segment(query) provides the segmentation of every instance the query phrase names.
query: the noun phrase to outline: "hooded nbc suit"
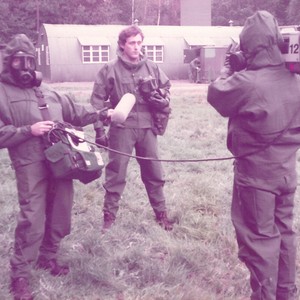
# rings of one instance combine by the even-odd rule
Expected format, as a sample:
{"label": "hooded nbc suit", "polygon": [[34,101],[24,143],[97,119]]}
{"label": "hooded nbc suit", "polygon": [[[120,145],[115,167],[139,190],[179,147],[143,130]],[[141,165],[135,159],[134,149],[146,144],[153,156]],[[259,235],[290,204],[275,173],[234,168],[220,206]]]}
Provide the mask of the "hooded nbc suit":
{"label": "hooded nbc suit", "polygon": [[234,170],[234,184],[232,202],[232,220],[236,233],[239,250],[238,256],[246,265],[250,272],[250,282],[252,290],[251,299],[286,300],[296,299],[295,275],[296,253],[295,233],[292,227],[293,219],[294,197],[297,183],[296,170],[296,153],[300,146],[300,80],[299,75],[291,73],[285,66],[284,60],[280,50],[283,40],[276,21],[272,15],[265,11],[259,11],[247,19],[240,35],[240,47],[244,54],[247,66],[244,70],[218,78],[215,82],[211,83],[208,90],[208,102],[223,116],[229,118],[228,126],[227,147],[235,157]]}

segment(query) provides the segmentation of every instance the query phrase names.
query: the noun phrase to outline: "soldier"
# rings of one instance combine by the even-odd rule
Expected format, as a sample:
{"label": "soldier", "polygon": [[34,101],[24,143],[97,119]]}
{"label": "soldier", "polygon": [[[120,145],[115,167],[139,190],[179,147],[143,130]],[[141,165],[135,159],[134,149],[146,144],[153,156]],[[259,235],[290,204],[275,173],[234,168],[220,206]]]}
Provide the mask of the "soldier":
{"label": "soldier", "polygon": [[240,35],[240,48],[242,52],[238,53],[240,66],[236,68],[237,72],[233,72],[227,59],[221,75],[216,81],[210,84],[208,91],[208,101],[223,117],[229,117],[227,144],[228,148],[236,158],[234,165],[234,184],[232,202],[232,220],[236,233],[239,250],[238,256],[246,265],[250,272],[250,282],[252,290],[251,300],[296,300],[295,272],[296,262],[296,246],[295,233],[292,227],[293,220],[294,197],[297,184],[296,167],[296,153],[300,146],[300,80],[299,75],[291,73],[285,66],[285,62],[280,49],[284,43],[275,18],[269,13],[265,11],[259,11],[247,19]]}
{"label": "soldier", "polygon": [[[95,125],[96,133],[96,143],[130,155],[135,147],[137,156],[153,158],[155,160],[138,160],[141,172],[141,178],[144,184],[158,224],[166,230],[171,230],[173,226],[167,215],[166,201],[163,191],[164,181],[161,163],[158,161],[157,130],[154,118],[157,113],[168,111],[170,98],[170,82],[166,75],[157,65],[141,53],[144,35],[138,26],[129,26],[120,32],[118,43],[118,57],[101,68],[95,82],[91,102],[97,109],[101,109],[105,106],[105,102],[109,101],[113,108],[117,105],[121,98],[128,92],[136,96],[136,102],[125,122],[121,123],[111,123],[108,136],[107,137],[102,121]],[[119,201],[124,190],[126,182],[126,172],[129,161],[129,157],[109,151],[109,161],[105,170],[105,180],[104,187],[106,191],[104,201],[104,217],[103,230],[109,229],[115,221],[119,205]],[[149,91],[145,93],[140,88],[146,80],[151,86]]]}
{"label": "soldier", "polygon": [[[70,233],[71,223],[71,213],[73,198],[73,184],[71,179],[57,179],[53,178],[47,166],[44,151],[48,145],[47,140],[47,134],[54,124],[53,120],[61,122],[65,121],[76,126],[83,126],[96,122],[99,118],[99,113],[90,105],[84,106],[76,104],[69,95],[60,95],[43,84],[40,87],[41,79],[36,71],[35,47],[26,35],[18,34],[7,44],[3,51],[3,69],[0,75],[0,148],[7,148],[15,173],[17,185],[20,211],[18,215],[15,235],[14,252],[10,260],[11,268],[11,292],[16,300],[29,300],[34,298],[30,287],[31,271],[32,264],[36,262],[36,267],[48,270],[53,276],[66,275],[69,271],[69,267],[65,264],[59,264],[57,254],[61,240]],[[37,92],[42,93],[49,110],[52,120],[44,120],[41,111],[44,107],[39,107],[39,99]]]}

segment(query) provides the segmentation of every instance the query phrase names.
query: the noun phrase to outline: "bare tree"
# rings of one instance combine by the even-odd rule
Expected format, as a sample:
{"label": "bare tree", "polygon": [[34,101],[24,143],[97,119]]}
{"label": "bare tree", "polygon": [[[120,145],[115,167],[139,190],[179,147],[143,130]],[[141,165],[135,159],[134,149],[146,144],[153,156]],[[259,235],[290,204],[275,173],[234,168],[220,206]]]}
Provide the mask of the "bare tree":
{"label": "bare tree", "polygon": [[161,0],[158,0],[158,4],[157,17],[157,25],[160,25],[161,13]]}

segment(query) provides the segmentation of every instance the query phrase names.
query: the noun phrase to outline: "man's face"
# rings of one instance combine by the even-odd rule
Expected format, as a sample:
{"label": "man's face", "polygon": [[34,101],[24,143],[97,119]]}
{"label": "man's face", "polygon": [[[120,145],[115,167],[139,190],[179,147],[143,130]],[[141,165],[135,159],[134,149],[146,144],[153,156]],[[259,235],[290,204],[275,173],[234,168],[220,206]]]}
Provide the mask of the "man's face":
{"label": "man's face", "polygon": [[137,63],[139,60],[139,56],[141,51],[142,45],[143,39],[142,41],[142,37],[139,33],[135,36],[128,37],[125,44],[121,46],[123,50],[123,54],[125,58],[129,61],[133,63]]}

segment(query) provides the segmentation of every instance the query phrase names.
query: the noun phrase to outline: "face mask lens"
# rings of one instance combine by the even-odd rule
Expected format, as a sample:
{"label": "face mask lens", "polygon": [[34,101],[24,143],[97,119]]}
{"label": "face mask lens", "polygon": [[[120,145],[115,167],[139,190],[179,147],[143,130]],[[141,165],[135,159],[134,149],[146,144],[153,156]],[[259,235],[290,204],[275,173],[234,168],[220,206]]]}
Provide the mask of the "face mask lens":
{"label": "face mask lens", "polygon": [[22,68],[21,57],[14,57],[11,64],[12,68],[16,70],[21,70]]}
{"label": "face mask lens", "polygon": [[33,57],[29,56],[17,56],[12,59],[11,67],[16,70],[27,70],[34,71],[36,67],[35,63],[35,59]]}
{"label": "face mask lens", "polygon": [[24,57],[24,61],[25,69],[31,70],[31,71],[35,70],[36,66],[35,67],[35,62],[34,58],[30,57]]}

